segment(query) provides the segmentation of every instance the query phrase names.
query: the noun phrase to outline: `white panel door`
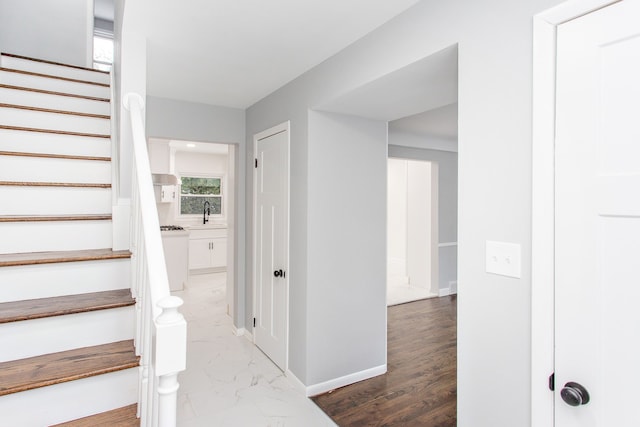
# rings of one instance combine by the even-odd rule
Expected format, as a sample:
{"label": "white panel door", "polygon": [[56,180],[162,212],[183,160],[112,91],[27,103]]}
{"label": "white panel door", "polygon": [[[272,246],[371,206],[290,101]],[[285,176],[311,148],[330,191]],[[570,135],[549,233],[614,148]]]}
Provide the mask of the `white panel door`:
{"label": "white panel door", "polygon": [[257,167],[256,186],[256,205],[255,209],[256,221],[256,263],[255,322],[254,333],[256,345],[277,365],[284,371],[286,367],[287,341],[287,329],[288,277],[287,273],[288,253],[288,153],[289,139],[287,128],[276,133],[256,138]]}
{"label": "white panel door", "polygon": [[[621,427],[640,426],[639,392],[640,370],[640,0],[626,0],[561,25],[558,29],[556,171],[556,190],[555,371],[555,418],[557,427]],[[589,394],[589,402],[575,406],[582,391],[570,382],[581,384]]]}

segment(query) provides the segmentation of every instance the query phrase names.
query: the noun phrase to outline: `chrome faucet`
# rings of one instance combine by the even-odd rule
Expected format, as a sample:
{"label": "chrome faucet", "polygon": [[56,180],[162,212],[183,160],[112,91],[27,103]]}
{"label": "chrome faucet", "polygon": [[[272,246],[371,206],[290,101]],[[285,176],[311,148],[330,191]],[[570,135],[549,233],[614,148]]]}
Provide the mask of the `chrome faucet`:
{"label": "chrome faucet", "polygon": [[205,224],[208,222],[210,214],[210,203],[209,201],[205,201],[204,203],[203,220],[203,224]]}

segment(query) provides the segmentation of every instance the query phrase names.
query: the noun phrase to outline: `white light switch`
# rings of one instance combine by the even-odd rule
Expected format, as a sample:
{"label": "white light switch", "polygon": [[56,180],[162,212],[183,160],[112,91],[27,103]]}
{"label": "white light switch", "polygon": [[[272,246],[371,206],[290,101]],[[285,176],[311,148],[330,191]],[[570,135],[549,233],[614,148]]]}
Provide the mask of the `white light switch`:
{"label": "white light switch", "polygon": [[518,244],[492,241],[486,241],[486,272],[510,277],[519,278],[521,277],[521,245]]}

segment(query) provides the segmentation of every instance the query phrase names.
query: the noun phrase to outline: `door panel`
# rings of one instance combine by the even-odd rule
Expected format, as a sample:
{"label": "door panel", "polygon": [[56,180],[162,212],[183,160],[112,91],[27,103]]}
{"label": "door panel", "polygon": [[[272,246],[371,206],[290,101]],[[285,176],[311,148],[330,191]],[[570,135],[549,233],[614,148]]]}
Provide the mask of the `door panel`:
{"label": "door panel", "polygon": [[[555,407],[556,427],[577,427],[640,426],[640,413],[634,404],[639,396],[635,385],[640,378],[640,311],[637,307],[640,297],[640,91],[640,0],[626,0],[558,26],[556,165],[556,197],[555,358]],[[567,382],[579,382],[589,391],[590,402],[573,408],[563,401],[560,391]]]}
{"label": "door panel", "polygon": [[[286,369],[288,277],[286,273],[288,261],[288,130],[257,140],[257,156],[258,160],[256,206],[256,324],[254,331],[256,345],[282,369]],[[284,271],[283,275],[275,276],[274,271]]]}

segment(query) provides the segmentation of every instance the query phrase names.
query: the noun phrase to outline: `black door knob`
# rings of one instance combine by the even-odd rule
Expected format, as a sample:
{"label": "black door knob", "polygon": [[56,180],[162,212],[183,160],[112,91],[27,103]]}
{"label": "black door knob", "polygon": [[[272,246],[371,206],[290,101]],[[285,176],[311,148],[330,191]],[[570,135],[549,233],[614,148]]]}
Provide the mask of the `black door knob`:
{"label": "black door knob", "polygon": [[567,382],[560,392],[562,398],[564,402],[571,406],[577,406],[584,405],[588,403],[590,399],[589,395],[586,389],[581,385],[577,383],[573,382]]}
{"label": "black door knob", "polygon": [[281,269],[279,270],[274,271],[274,276],[277,277],[284,277],[283,271]]}

